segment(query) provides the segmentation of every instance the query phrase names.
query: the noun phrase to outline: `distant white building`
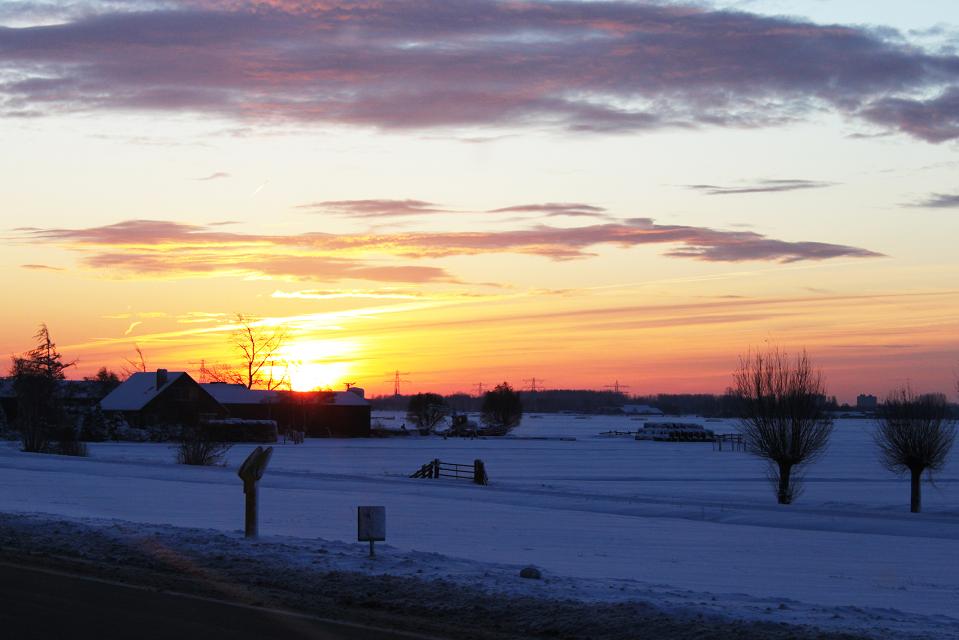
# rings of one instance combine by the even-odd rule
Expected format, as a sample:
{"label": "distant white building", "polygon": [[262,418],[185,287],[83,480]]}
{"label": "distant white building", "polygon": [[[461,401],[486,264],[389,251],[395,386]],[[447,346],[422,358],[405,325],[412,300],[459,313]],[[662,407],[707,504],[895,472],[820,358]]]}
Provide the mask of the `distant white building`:
{"label": "distant white building", "polygon": [[649,405],[641,404],[627,404],[622,407],[623,414],[634,415],[662,416],[664,415],[662,411]]}

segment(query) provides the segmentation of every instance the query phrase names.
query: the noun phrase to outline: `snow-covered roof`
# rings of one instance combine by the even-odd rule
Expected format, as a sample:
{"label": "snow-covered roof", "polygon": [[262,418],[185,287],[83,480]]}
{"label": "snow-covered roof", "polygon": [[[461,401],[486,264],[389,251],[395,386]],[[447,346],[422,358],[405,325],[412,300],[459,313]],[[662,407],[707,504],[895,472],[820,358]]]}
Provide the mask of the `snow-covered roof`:
{"label": "snow-covered roof", "polygon": [[279,401],[279,395],[276,391],[258,390],[252,390],[241,384],[215,383],[205,383],[200,386],[220,403],[226,405],[249,405],[275,402]]}
{"label": "snow-covered roof", "polygon": [[132,375],[103,399],[100,404],[102,409],[106,411],[137,411],[141,409],[182,376],[190,377],[184,372],[169,371],[166,375],[166,382],[157,389],[158,372],[137,372]]}
{"label": "snow-covered roof", "polygon": [[356,393],[350,391],[334,392],[334,404],[348,406],[366,406],[370,405],[370,402]]}
{"label": "snow-covered roof", "polygon": [[627,404],[622,407],[624,413],[646,414],[653,415],[663,415],[662,411],[649,405],[641,404]]}

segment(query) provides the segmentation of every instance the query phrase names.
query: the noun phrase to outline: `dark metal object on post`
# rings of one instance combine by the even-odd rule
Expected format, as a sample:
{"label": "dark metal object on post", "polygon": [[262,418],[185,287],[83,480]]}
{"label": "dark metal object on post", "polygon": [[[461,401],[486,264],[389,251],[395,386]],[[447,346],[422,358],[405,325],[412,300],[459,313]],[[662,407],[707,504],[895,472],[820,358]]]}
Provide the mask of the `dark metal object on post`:
{"label": "dark metal object on post", "polygon": [[267,447],[257,446],[250,454],[239,468],[238,475],[244,483],[245,503],[245,534],[247,538],[256,537],[258,533],[258,483],[265,471],[272,455],[273,447]]}

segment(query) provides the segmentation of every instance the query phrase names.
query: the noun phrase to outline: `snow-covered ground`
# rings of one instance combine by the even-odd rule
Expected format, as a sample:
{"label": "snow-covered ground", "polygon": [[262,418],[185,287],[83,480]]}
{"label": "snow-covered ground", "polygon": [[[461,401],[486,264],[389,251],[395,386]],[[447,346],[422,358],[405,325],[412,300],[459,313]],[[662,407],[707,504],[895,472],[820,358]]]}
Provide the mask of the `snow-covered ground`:
{"label": "snow-covered ground", "polygon": [[[954,451],[946,470],[924,486],[924,514],[908,514],[908,482],[885,471],[878,463],[868,421],[839,421],[828,453],[806,472],[805,490],[796,505],[776,506],[763,463],[741,452],[714,451],[710,444],[672,444],[596,437],[601,431],[634,429],[642,423],[619,417],[544,416],[525,420],[516,437],[573,437],[577,440],[397,438],[361,440],[309,440],[303,445],[278,445],[261,487],[261,534],[292,539],[355,540],[356,505],[386,505],[389,541],[379,570],[423,569],[491,588],[589,600],[642,599],[661,606],[699,607],[744,618],[806,623],[896,637],[959,638],[959,451]],[[89,459],[22,454],[13,443],[0,449],[0,511],[42,513],[75,518],[124,521],[234,531],[242,526],[243,494],[235,470],[252,446],[234,446],[226,468],[191,468],[175,465],[169,445],[109,443],[92,445]],[[484,459],[492,485],[483,488],[465,481],[408,479],[408,475],[434,457],[457,463]],[[491,566],[536,564],[552,579],[549,583],[514,579],[515,571],[490,570]],[[717,432],[733,431],[730,424],[708,423]]]}

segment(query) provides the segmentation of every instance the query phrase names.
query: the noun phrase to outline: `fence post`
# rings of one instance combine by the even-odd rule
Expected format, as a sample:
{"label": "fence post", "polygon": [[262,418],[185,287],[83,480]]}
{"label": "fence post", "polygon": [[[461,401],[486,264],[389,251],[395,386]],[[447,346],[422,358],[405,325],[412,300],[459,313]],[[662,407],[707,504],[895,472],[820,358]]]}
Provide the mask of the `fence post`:
{"label": "fence post", "polygon": [[474,462],[474,477],[473,479],[475,484],[484,485],[488,485],[488,478],[485,469],[485,465],[481,459],[476,459]]}
{"label": "fence post", "polygon": [[433,459],[433,478],[436,479],[440,478],[440,459]]}

